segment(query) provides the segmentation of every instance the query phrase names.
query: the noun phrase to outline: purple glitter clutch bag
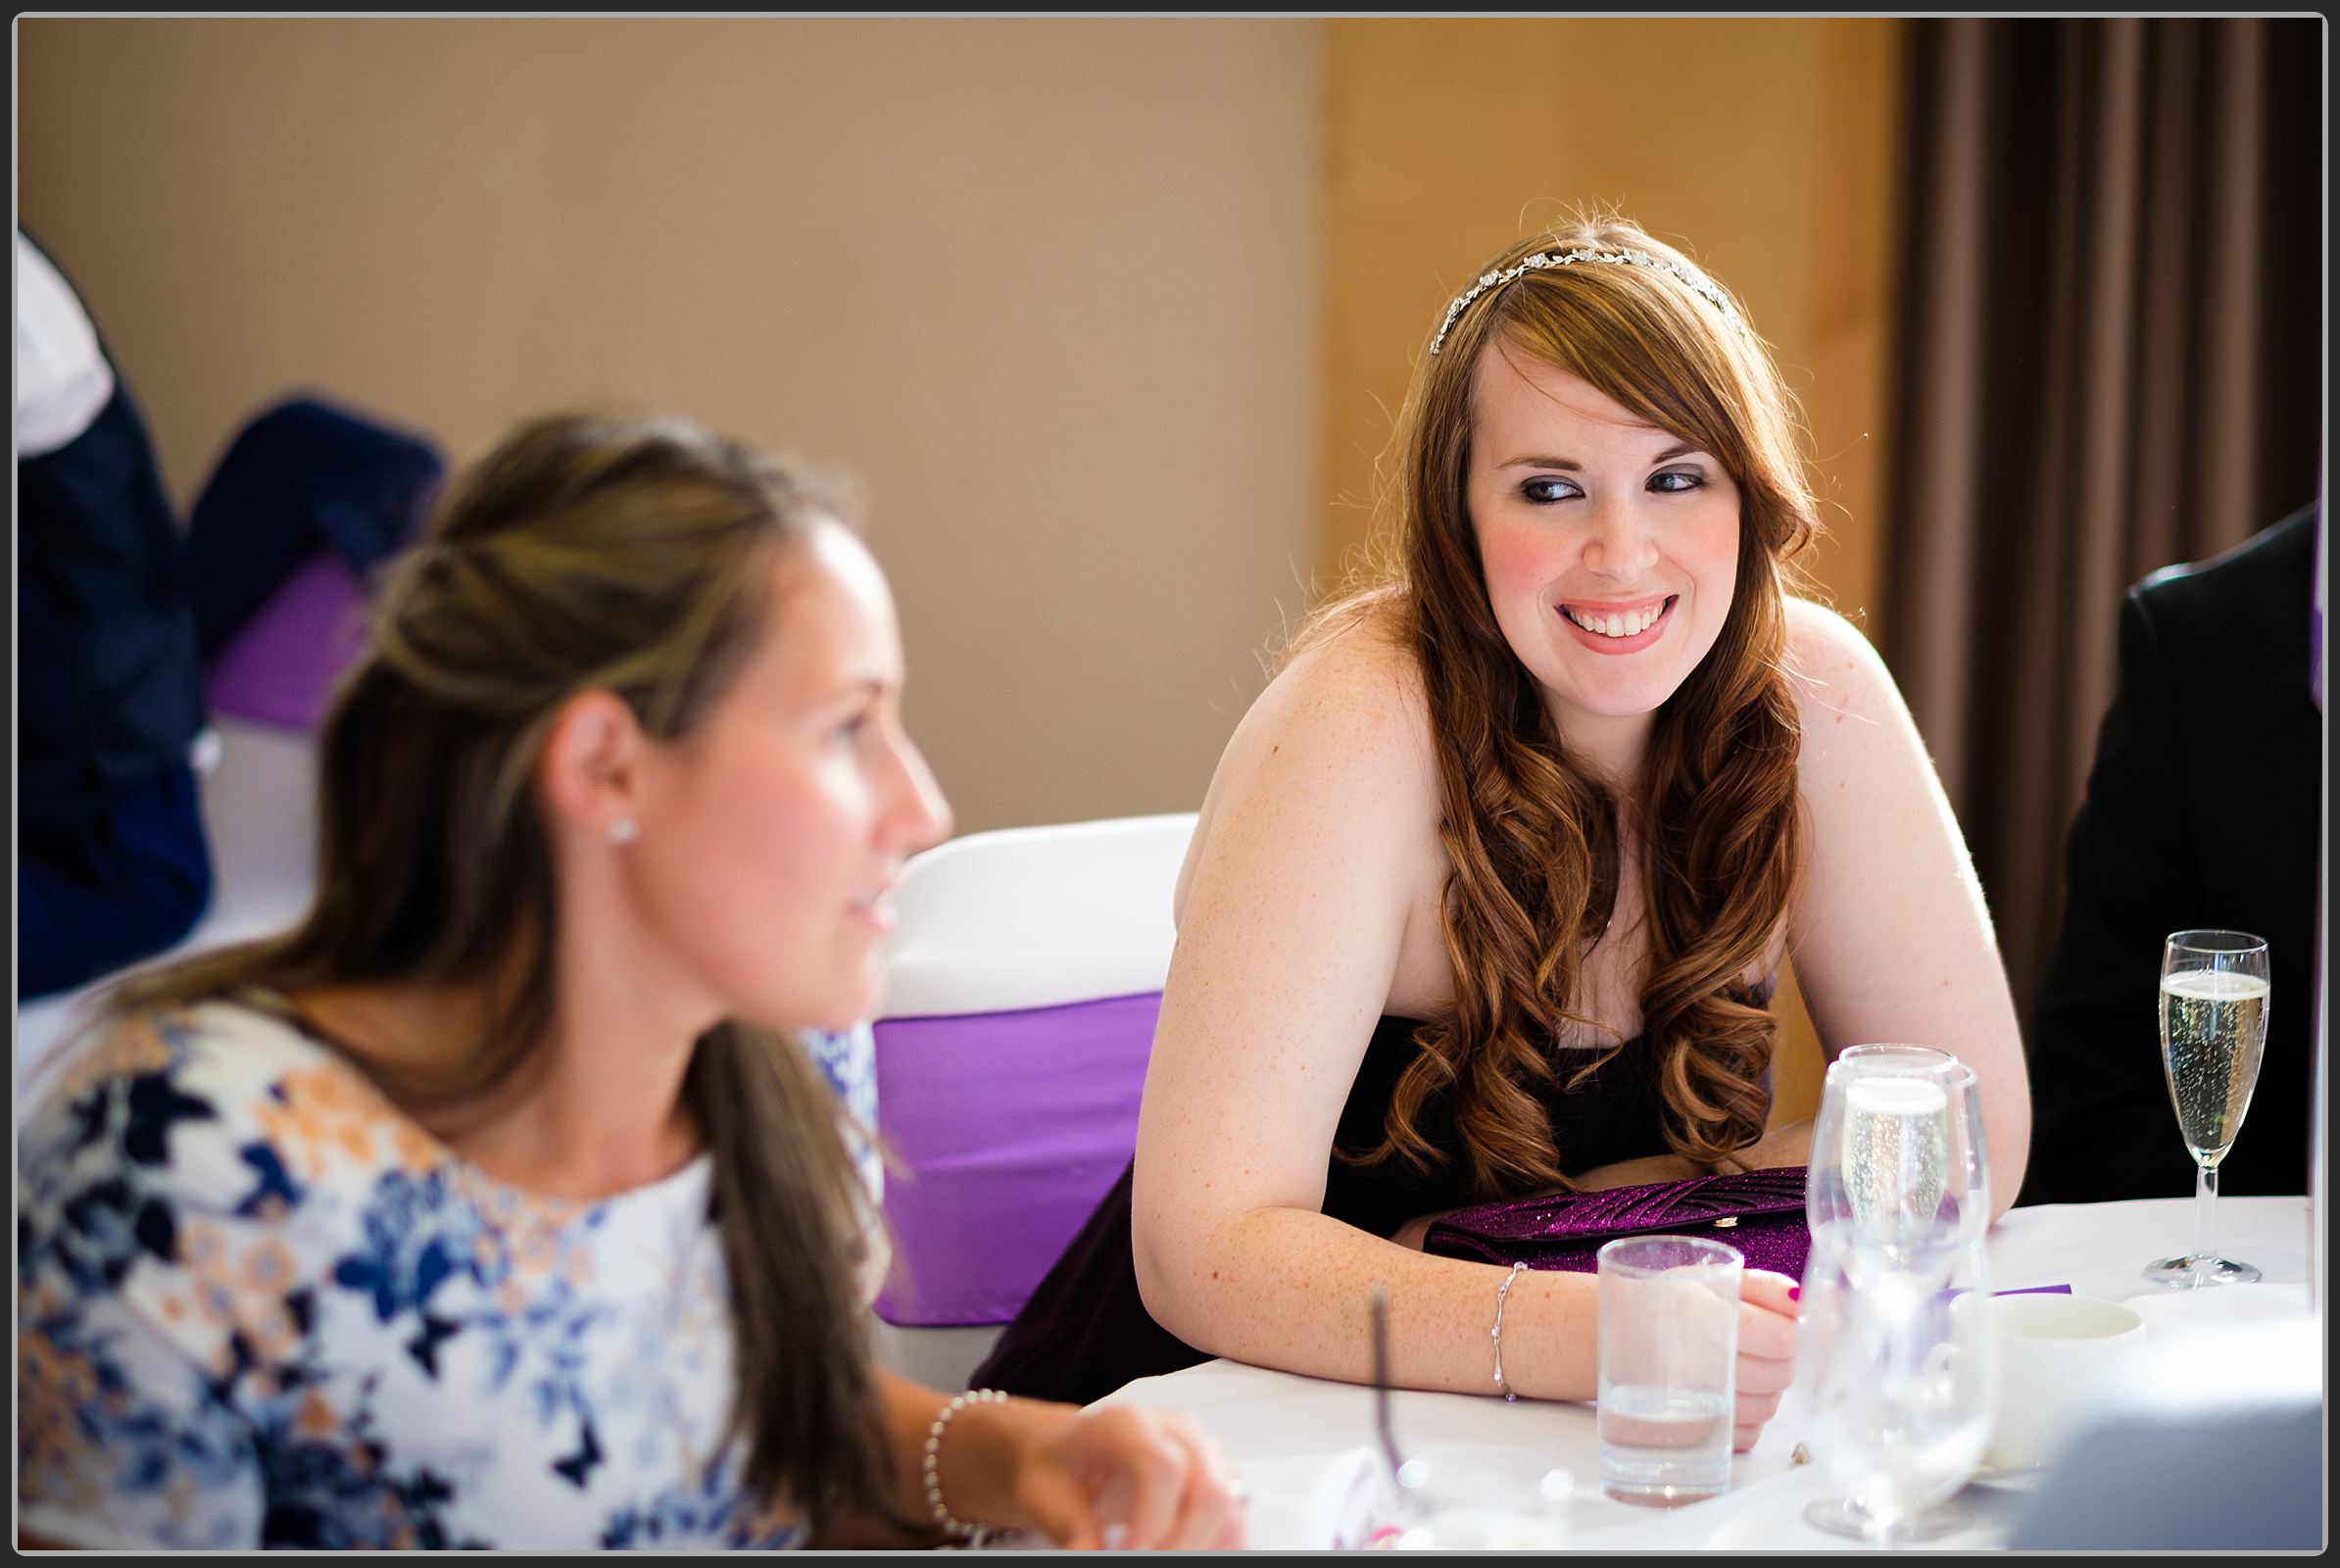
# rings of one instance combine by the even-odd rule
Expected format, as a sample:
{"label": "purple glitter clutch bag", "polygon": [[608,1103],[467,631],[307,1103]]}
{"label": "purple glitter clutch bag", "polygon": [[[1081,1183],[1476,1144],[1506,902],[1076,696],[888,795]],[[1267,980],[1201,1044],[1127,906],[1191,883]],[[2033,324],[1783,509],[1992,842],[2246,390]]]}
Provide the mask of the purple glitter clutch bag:
{"label": "purple glitter clutch bag", "polygon": [[1599,1248],[1613,1239],[1648,1235],[1685,1235],[1724,1242],[1740,1251],[1747,1267],[1802,1278],[1811,1244],[1805,1209],[1807,1171],[1801,1166],[1745,1171],[1580,1194],[1501,1200],[1460,1209],[1431,1224],[1424,1242],[1425,1252],[1501,1264],[1524,1262],[1534,1269],[1594,1271]]}

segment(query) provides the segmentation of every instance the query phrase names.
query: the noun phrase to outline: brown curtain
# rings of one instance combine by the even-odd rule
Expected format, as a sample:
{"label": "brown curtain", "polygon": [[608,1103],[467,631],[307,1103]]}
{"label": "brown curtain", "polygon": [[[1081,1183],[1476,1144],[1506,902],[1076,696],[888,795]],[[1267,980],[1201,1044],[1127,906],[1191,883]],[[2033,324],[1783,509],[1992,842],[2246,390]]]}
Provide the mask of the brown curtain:
{"label": "brown curtain", "polygon": [[2124,587],[2158,566],[2218,553],[2315,498],[2321,434],[2323,43],[2316,19],[1921,21],[1912,26],[1895,470],[1889,478],[1886,649],[1973,849],[2023,1017],[2060,914],[2063,837],[2082,795],[2099,721],[2114,693],[2118,606]]}

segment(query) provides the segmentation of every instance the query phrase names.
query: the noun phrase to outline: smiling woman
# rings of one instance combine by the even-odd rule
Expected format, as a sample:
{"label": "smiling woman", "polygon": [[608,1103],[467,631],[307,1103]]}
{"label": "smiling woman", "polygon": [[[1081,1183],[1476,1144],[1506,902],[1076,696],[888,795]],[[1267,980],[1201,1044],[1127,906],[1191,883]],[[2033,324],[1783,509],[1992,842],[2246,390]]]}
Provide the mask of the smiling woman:
{"label": "smiling woman", "polygon": [[[905,858],[948,833],[948,808],[901,720],[903,661],[887,581],[824,490],[796,468],[682,421],[556,417],[525,425],[467,473],[381,593],[366,652],[339,689],[320,737],[318,899],[293,931],[129,979],[21,1135],[19,1483],[23,1521],[42,1539],[112,1548],[765,1546],[931,1543],[981,1521],[1093,1546],[1117,1523],[1135,1545],[1238,1544],[1230,1472],[1182,1418],[941,1395],[874,1365],[866,1310],[884,1239],[848,1148],[864,1138],[795,1034],[842,1028],[877,1010],[887,890]],[[847,1078],[871,1070],[866,1054],[827,1052]]]}
{"label": "smiling woman", "polygon": [[[1924,1041],[1962,1055],[1978,1071],[2003,1209],[2019,1182],[2028,1123],[2022,1055],[2004,976],[1962,841],[1891,678],[1857,631],[1786,587],[1814,515],[1793,412],[1769,354],[1722,285],[1632,224],[1597,215],[1494,257],[1449,309],[1414,372],[1383,500],[1398,548],[1384,577],[1320,609],[1226,748],[1178,888],[1179,935],[1160,1011],[1133,1165],[976,1376],[1012,1389],[1082,1400],[1213,1354],[1331,1378],[1371,1376],[1365,1303],[1387,1288],[1394,1379],[1414,1387],[1582,1399],[1593,1395],[1594,1280],[1423,1254],[1420,1240],[1438,1213],[1487,1199],[1631,1185],[1727,1168],[1801,1164],[1810,1129],[1772,1121],[1773,976],[1790,955],[1828,1052],[1861,1041]],[[1737,1444],[1750,1446],[1789,1380],[1795,1326],[1786,1278],[1749,1271],[1740,1308]]]}

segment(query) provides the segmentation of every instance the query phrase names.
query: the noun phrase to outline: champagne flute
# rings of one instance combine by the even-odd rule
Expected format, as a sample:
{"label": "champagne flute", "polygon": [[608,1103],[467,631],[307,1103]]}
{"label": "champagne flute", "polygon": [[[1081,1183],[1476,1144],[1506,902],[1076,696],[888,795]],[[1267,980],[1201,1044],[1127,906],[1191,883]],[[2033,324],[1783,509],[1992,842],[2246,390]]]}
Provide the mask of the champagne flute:
{"label": "champagne flute", "polygon": [[2190,1253],[2155,1261],[2145,1268],[2144,1277],[2175,1291],[2260,1280],[2259,1268],[2218,1256],[2212,1241],[2218,1166],[2232,1146],[2253,1095],[2264,1050],[2270,986],[2267,949],[2264,939],[2239,931],[2206,929],[2175,932],[2165,940],[2160,988],[2160,1029],[2164,1069],[2182,1137],[2197,1165],[2195,1242]]}

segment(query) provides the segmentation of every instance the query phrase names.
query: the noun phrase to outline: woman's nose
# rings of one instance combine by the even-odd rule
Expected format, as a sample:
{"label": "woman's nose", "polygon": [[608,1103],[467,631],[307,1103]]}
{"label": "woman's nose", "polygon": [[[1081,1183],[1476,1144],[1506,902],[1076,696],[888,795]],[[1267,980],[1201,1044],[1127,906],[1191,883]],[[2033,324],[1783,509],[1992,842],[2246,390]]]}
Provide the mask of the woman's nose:
{"label": "woman's nose", "polygon": [[1612,503],[1596,507],[1584,547],[1584,565],[1593,572],[1622,580],[1639,576],[1655,556],[1654,540],[1637,510],[1630,504]]}
{"label": "woman's nose", "polygon": [[898,751],[898,794],[892,824],[905,853],[915,853],[950,838],[954,815],[924,757],[905,737]]}

